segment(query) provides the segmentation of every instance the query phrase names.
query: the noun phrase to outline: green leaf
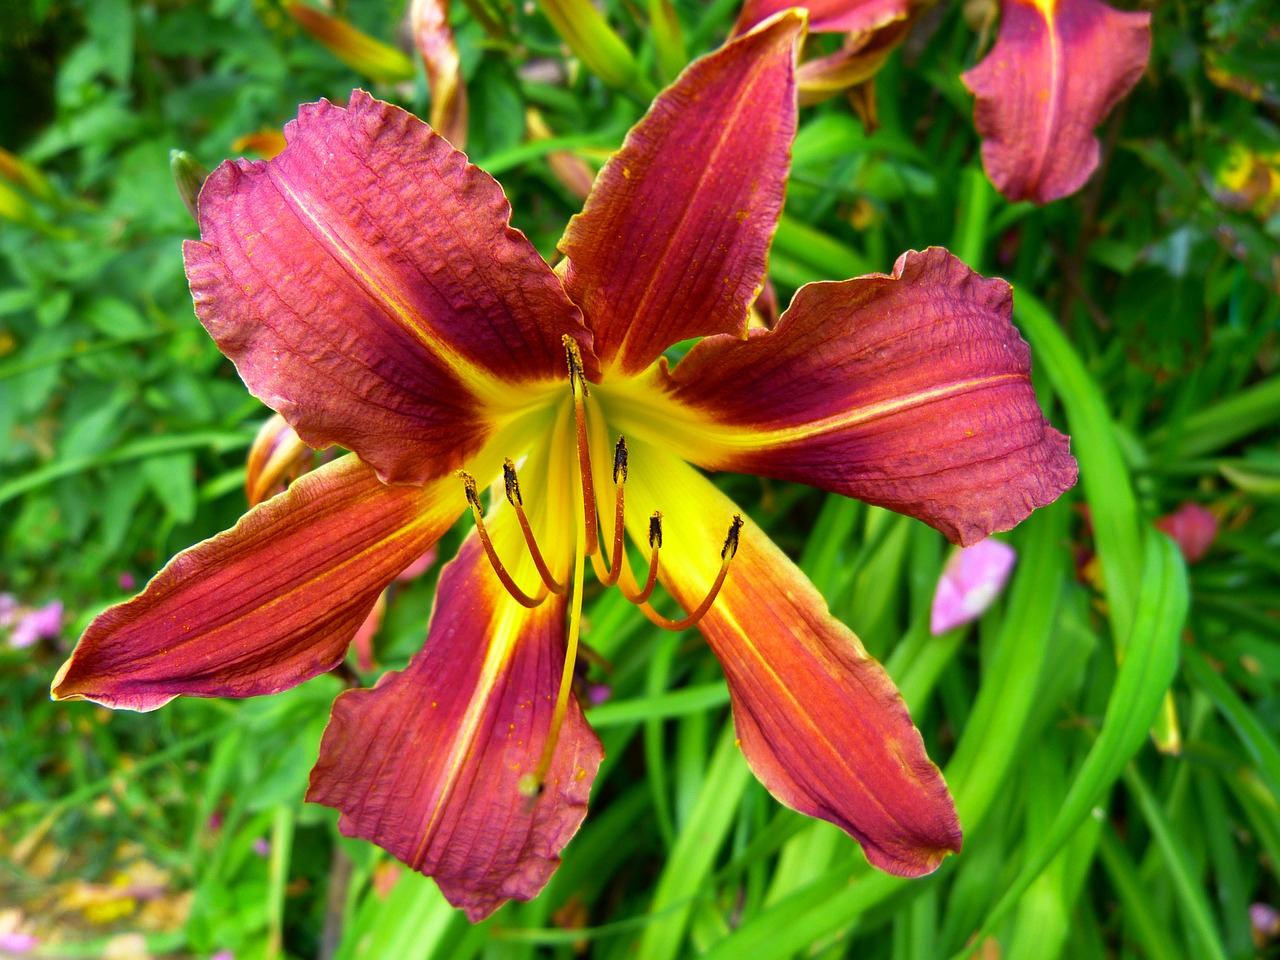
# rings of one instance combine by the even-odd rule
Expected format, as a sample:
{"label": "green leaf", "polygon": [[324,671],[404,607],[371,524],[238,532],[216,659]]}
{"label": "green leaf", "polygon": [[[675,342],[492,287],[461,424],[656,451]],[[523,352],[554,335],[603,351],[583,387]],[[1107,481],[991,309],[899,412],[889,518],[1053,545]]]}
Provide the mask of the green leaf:
{"label": "green leaf", "polygon": [[1045,840],[1030,854],[1019,875],[976,935],[976,943],[990,934],[1118,779],[1126,764],[1140,750],[1175,673],[1188,600],[1185,568],[1178,547],[1164,535],[1153,534],[1147,538],[1136,619],[1110,695],[1101,731],[1083,762]]}
{"label": "green leaf", "polygon": [[1243,702],[1223,677],[1212,668],[1198,651],[1190,648],[1184,658],[1184,670],[1191,682],[1208,696],[1218,710],[1231,726],[1255,762],[1259,773],[1267,783],[1275,796],[1280,797],[1280,746],[1247,704]]}
{"label": "green leaf", "polygon": [[148,458],[140,465],[143,474],[170,517],[178,524],[189,524],[194,517],[196,506],[195,457],[189,450]]}
{"label": "green leaf", "polygon": [[1135,799],[1162,855],[1164,869],[1172,883],[1180,905],[1178,913],[1199,944],[1193,956],[1207,960],[1226,960],[1221,936],[1213,920],[1210,907],[1183,845],[1177,837],[1161,805],[1136,770],[1131,767],[1125,771],[1125,781],[1131,796]]}
{"label": "green leaf", "polygon": [[706,893],[713,862],[734,821],[740,799],[750,778],[749,771],[739,749],[731,723],[726,726],[710,759],[703,785],[690,815],[682,825],[676,843],[658,880],[649,910],[650,922],[645,928],[635,957],[639,960],[673,960],[679,954],[694,901]]}
{"label": "green leaf", "polygon": [[1102,565],[1106,593],[1118,647],[1131,635],[1137,599],[1138,578],[1142,562],[1140,514],[1131,481],[1105,396],[1044,305],[1020,289],[1015,294],[1014,316],[1031,346],[1036,364],[1049,380],[1066,413],[1074,453],[1080,465],[1080,482],[1090,509],[1099,558]]}

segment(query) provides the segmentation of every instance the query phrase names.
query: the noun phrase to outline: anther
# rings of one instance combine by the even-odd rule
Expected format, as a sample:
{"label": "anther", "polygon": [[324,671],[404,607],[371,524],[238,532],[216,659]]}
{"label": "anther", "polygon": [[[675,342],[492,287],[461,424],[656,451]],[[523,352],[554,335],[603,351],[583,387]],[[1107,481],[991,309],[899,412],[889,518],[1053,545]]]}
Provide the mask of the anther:
{"label": "anther", "polygon": [[514,506],[522,506],[523,501],[514,464],[509,458],[504,460],[504,480],[506,499]]}
{"label": "anther", "polygon": [[529,608],[537,607],[544,601],[548,593],[548,589],[545,583],[539,594],[531,596],[520,589],[515,583],[498,557],[485,524],[476,483],[473,477],[464,471],[459,470],[456,475],[463,481],[467,500],[472,512],[477,532],[490,563],[503,586],[518,603]]}
{"label": "anther", "polygon": [[585,380],[583,364],[579,345],[571,335],[566,334],[561,336],[566,352],[566,359],[572,388],[575,394],[580,390],[584,398],[589,395]]}
{"label": "anther", "polygon": [[650,554],[647,577],[643,586],[638,592],[633,593],[626,583],[619,584],[619,588],[629,602],[643,606],[651,596],[656,585],[659,566],[659,554],[662,544],[662,515],[660,511],[655,511],[650,518],[648,539],[650,547]]}
{"label": "anther", "polygon": [[725,540],[721,553],[722,560],[726,561],[731,560],[736,554],[739,543],[739,533],[743,523],[740,515],[735,515]]}
{"label": "anther", "polygon": [[614,484],[619,485],[624,484],[627,478],[628,462],[628,449],[626,444],[625,437],[620,436],[615,447],[613,474]]}
{"label": "anther", "polygon": [[548,590],[553,593],[562,594],[566,588],[566,584],[561,584],[550,571],[538,546],[523,506],[522,496],[514,463],[507,458],[504,462],[504,481],[506,496],[516,515],[529,552],[541,579]]}
{"label": "anther", "polygon": [[739,542],[739,535],[743,522],[740,515],[735,515],[722,548],[720,569],[706,597],[688,616],[679,620],[671,620],[657,613],[646,603],[640,604],[641,609],[654,624],[673,631],[683,630],[698,623],[710,609],[722,587],[731,562],[736,554]]}
{"label": "anther", "polygon": [[613,474],[615,486],[615,507],[613,540],[609,566],[606,568],[602,559],[593,554],[592,561],[598,579],[603,586],[611,586],[618,581],[624,557],[625,541],[625,495],[624,491],[628,465],[628,452],[625,438],[620,436],[615,447]]}

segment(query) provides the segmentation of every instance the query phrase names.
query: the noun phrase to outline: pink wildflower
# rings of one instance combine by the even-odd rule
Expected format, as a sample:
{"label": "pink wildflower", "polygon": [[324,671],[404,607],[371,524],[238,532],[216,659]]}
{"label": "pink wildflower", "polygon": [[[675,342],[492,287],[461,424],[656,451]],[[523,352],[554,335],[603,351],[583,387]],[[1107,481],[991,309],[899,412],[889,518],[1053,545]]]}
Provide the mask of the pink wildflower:
{"label": "pink wildflower", "polygon": [[992,539],[985,539],[970,547],[957,549],[947,561],[937,587],[931,611],[931,633],[937,635],[976,619],[991,606],[1006,584],[1016,559],[1016,551],[1006,543]]}
{"label": "pink wildflower", "polygon": [[9,637],[9,645],[14,648],[25,648],[33,645],[42,639],[51,639],[57,637],[61,630],[63,615],[63,606],[61,600],[55,600],[45,606],[28,612],[18,620]]}

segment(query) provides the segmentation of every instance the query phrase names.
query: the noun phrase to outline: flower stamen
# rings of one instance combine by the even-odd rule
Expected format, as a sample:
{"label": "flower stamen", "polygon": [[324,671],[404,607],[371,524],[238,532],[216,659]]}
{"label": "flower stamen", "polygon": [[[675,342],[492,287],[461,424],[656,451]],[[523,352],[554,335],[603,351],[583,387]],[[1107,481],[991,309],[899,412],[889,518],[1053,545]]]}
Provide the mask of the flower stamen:
{"label": "flower stamen", "polygon": [[[574,679],[577,661],[582,615],[585,557],[585,550],[592,540],[587,539],[590,530],[575,526],[572,592],[569,605],[568,634],[560,684],[548,735],[538,764],[533,773],[522,776],[518,783],[518,789],[532,805],[543,790],[552,763],[567,710]],[[583,479],[580,489],[584,502],[588,492],[587,480]],[[580,469],[589,469],[589,465],[580,461]],[[576,343],[573,350],[576,354]]]}
{"label": "flower stamen", "polygon": [[674,631],[684,630],[698,623],[711,608],[725,580],[730,564],[736,553],[739,540],[739,532],[743,524],[741,516],[735,515],[729,529],[721,554],[721,564],[720,569],[706,597],[689,615],[679,620],[671,620],[654,611],[648,603],[639,603],[641,610],[651,622],[660,627]]}
{"label": "flower stamen", "polygon": [[531,609],[541,605],[548,595],[548,587],[544,582],[539,593],[531,596],[518,587],[498,557],[485,524],[475,479],[464,471],[458,470],[457,474],[463,481],[467,499],[471,509],[478,535],[496,575],[509,594],[521,605]]}
{"label": "flower stamen", "polygon": [[619,437],[615,449],[613,476],[615,487],[615,511],[613,540],[610,560],[607,568],[602,558],[592,553],[592,561],[599,582],[604,586],[611,586],[617,582],[621,571],[625,542],[625,529],[624,525],[625,501],[624,489],[627,476],[628,460],[628,452],[625,437]]}
{"label": "flower stamen", "polygon": [[589,453],[589,439],[585,406],[585,400],[589,394],[584,375],[580,348],[572,336],[566,334],[561,338],[565,349],[574,406],[580,479],[582,489],[586,555],[594,556],[599,549],[596,507]]}
{"label": "flower stamen", "polygon": [[628,578],[618,585],[620,590],[628,601],[637,605],[645,604],[652,594],[656,584],[659,562],[659,554],[662,544],[662,515],[660,511],[655,511],[650,518],[648,539],[650,547],[650,554],[648,572],[644,586],[636,592],[634,578],[629,568],[627,570]]}
{"label": "flower stamen", "polygon": [[541,551],[537,545],[532,529],[524,510],[522,497],[514,463],[507,458],[504,462],[504,481],[506,497],[516,513],[524,538],[532,559],[543,582],[549,591],[558,595],[564,593],[568,584],[562,584],[552,575]]}

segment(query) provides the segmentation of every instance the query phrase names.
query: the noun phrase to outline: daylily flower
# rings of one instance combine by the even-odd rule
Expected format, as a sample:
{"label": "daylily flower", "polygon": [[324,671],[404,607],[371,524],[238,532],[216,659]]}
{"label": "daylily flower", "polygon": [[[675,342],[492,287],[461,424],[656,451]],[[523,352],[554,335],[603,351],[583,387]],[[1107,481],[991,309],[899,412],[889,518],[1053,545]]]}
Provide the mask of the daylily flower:
{"label": "daylily flower", "polygon": [[[1078,191],[1098,165],[1099,145],[1092,132],[1141,77],[1151,52],[1150,13],[1116,11],[1099,0],[999,0],[1000,24],[997,42],[984,60],[960,78],[976,97],[974,119],[982,144],[983,165],[989,179],[1007,198],[1045,204]],[[870,81],[908,34],[919,14],[930,5],[926,0],[811,0],[797,5],[793,0],[745,0],[736,26],[741,32],[789,5],[806,7],[813,32],[844,32],[848,38],[839,52],[807,61],[799,71],[803,102],[813,103]],[[864,117],[874,116],[874,102],[853,101]]]}
{"label": "daylily flower", "polygon": [[1075,192],[1085,183],[1099,162],[1099,143],[1092,131],[1141,78],[1149,57],[1151,41],[1149,12],[1119,12],[1098,0],[1000,0],[1001,20],[996,44],[984,60],[960,78],[975,95],[975,126],[983,139],[982,158],[989,179],[1007,198],[1045,204]]}
{"label": "daylily flower", "polygon": [[248,505],[254,507],[286,489],[289,484],[313,465],[316,458],[315,452],[300,439],[295,431],[283,417],[276,413],[264,422],[257,432],[246,459],[245,494]]}
{"label": "daylily flower", "polygon": [[232,150],[240,152],[255,153],[265,159],[269,159],[279,154],[287,145],[282,132],[278,129],[271,130],[263,129],[251,132],[235,139],[231,146]]}
{"label": "daylily flower", "polygon": [[[803,6],[808,14],[810,31],[818,33],[840,33],[845,35],[841,50],[810,59],[800,65],[797,74],[802,105],[817,103],[846,91],[869,129],[875,129],[875,110],[871,82],[893,52],[905,40],[917,17],[928,4],[923,0],[813,0],[799,4],[791,0],[745,0],[734,30],[744,32],[788,7]],[[857,90],[866,90],[866,96],[855,95]]]}
{"label": "daylily flower", "polygon": [[935,593],[931,609],[930,629],[932,634],[938,635],[956,627],[975,620],[991,606],[1007,583],[1016,559],[1016,551],[1006,543],[989,538],[971,546],[955,550],[946,562]]}
{"label": "daylily flower", "polygon": [[[316,448],[336,443],[353,452],[302,476],[227,531],[178,555],[131,601],[102,613],[54,681],[53,696],[150,711],[179,695],[248,696],[279,691],[334,667],[383,588],[469,509],[476,528],[442,572],[425,648],[403,671],[337,697],[307,797],[341,810],[340,830],[373,841],[428,876],[474,920],[542,888],[582,819],[602,749],[573,693],[586,565],[664,627],[698,626],[726,669],[740,744],[750,766],[780,801],[848,830],[875,866],[902,876],[926,873],[962,843],[953,803],[891,681],[783,552],[696,468],[744,470],[852,495],[921,518],[963,544],[1012,526],[1075,482],[1066,438],[1046,425],[1029,382],[1029,351],[1010,323],[1009,285],[979,277],[941,248],[904,254],[890,273],[804,287],[772,330],[748,330],[748,309],[764,283],[769,243],[780,213],[797,113],[794,63],[804,18],[787,12],[692,64],[630,133],[559,245],[566,258],[554,272],[509,222],[510,207],[499,186],[414,116],[356,91],[345,108],[325,102],[303,106],[277,159],[223,163],[200,194],[202,241],[188,241],[185,259],[198,315],[250,387]],[[657,579],[689,615],[668,621],[648,602]],[[674,368],[662,356],[672,343],[703,337]],[[624,544],[628,533],[644,559],[636,570]]]}
{"label": "daylily flower", "polygon": [[460,150],[465,149],[469,112],[465,85],[456,41],[449,21],[448,0],[411,0],[408,15],[410,27],[419,54],[423,61],[431,96],[430,125]]}
{"label": "daylily flower", "polygon": [[1155,520],[1154,526],[1172,538],[1177,544],[1189,564],[1198,563],[1208,552],[1218,533],[1218,519],[1212,512],[1197,503],[1185,502],[1176,510]]}

